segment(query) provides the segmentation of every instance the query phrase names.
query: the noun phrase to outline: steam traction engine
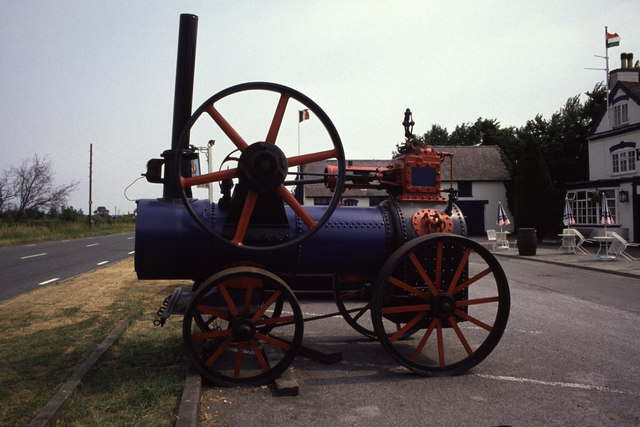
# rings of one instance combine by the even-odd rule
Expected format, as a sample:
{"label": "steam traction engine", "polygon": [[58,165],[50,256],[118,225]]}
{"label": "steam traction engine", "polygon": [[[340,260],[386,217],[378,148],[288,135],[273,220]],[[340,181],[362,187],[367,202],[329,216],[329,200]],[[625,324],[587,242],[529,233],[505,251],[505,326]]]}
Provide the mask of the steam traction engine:
{"label": "steam traction engine", "polygon": [[[291,285],[315,276],[330,277],[338,310],[352,327],[369,338],[378,339],[391,356],[413,372],[427,376],[461,374],[476,365],[495,348],[506,326],[510,302],[508,284],[501,266],[487,249],[465,237],[465,221],[455,202],[455,191],[450,187],[448,199],[441,195],[440,166],[449,155],[422,146],[411,137],[412,119],[408,109],[404,120],[406,143],[402,154],[381,168],[346,167],[341,140],[331,120],[315,102],[293,89],[273,83],[248,83],[230,87],[209,98],[189,118],[193,77],[188,70],[195,54],[195,16],[181,16],[173,147],[147,165],[147,180],[164,184],[163,198],[138,201],[135,266],[139,279],[187,279],[195,281],[193,292],[173,292],[162,321],[179,305],[184,305],[183,336],[187,356],[203,376],[220,385],[263,384],[275,379],[290,365],[301,347],[305,320]],[[301,106],[319,120],[327,146],[302,154],[285,153],[280,147],[287,147],[286,118],[299,112]],[[189,141],[203,128],[230,141],[235,149],[224,158],[220,171],[192,176],[191,164],[196,155]],[[252,116],[253,123],[266,116],[264,139],[246,140],[233,117],[233,99],[254,95],[262,100],[250,105],[264,109],[265,114]],[[374,207],[346,207],[339,202],[344,188],[383,188],[391,197]],[[305,206],[293,195],[295,188],[322,183],[334,191],[327,206]],[[191,187],[212,182],[221,185],[221,199],[216,203],[192,197]],[[308,164],[326,161],[331,164],[321,173],[303,172]],[[183,109],[184,124],[178,120],[180,104],[189,106]],[[193,38],[192,47],[183,40]]]}

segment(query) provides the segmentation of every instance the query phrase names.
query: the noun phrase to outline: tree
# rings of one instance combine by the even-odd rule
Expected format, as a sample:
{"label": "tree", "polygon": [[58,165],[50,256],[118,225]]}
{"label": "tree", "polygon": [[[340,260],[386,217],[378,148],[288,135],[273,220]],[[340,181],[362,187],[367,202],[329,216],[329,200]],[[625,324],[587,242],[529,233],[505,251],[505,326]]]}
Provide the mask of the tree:
{"label": "tree", "polygon": [[82,210],[76,210],[70,206],[62,206],[59,216],[60,220],[67,222],[79,222],[83,215]]}
{"label": "tree", "polygon": [[532,227],[536,229],[539,237],[545,236],[552,231],[556,223],[557,216],[555,211],[558,205],[556,192],[551,181],[549,170],[536,140],[533,135],[523,132],[520,136],[523,143],[522,150],[515,180],[514,209],[514,215],[517,228],[524,227]]}
{"label": "tree", "polygon": [[431,146],[450,145],[449,140],[449,134],[446,128],[443,128],[439,125],[433,124],[431,129],[426,133],[423,136],[420,140],[427,145]]}
{"label": "tree", "polygon": [[102,217],[106,217],[109,216],[109,211],[106,207],[102,206],[100,206],[94,211],[94,215]]}
{"label": "tree", "polygon": [[20,166],[11,168],[9,174],[10,185],[13,197],[15,200],[15,216],[18,218],[23,217],[28,212],[40,211],[53,208],[57,208],[66,203],[72,192],[79,186],[77,181],[64,185],[55,186],[53,181],[54,175],[50,162],[46,158],[41,159],[36,153],[31,160],[24,160]]}
{"label": "tree", "polygon": [[10,180],[6,172],[3,172],[0,178],[0,215],[4,214],[9,207],[9,203],[14,197],[13,191],[10,184]]}

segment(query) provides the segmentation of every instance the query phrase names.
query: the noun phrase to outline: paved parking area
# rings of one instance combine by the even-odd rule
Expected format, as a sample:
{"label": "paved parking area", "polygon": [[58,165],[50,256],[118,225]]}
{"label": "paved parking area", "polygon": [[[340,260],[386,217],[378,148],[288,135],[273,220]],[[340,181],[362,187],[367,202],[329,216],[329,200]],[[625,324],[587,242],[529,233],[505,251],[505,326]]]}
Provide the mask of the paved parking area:
{"label": "paved parking area", "polygon": [[[543,243],[538,245],[535,256],[523,256],[522,258],[534,261],[552,263],[593,270],[600,270],[606,272],[634,277],[640,277],[640,247],[628,247],[626,252],[635,258],[635,261],[628,260],[620,257],[612,260],[602,260],[596,256],[598,249],[598,245],[585,245],[584,247],[589,253],[587,254],[566,252],[564,249],[560,250],[560,243]],[[518,248],[514,248],[513,241],[508,249],[497,249],[492,252],[498,257],[521,257],[518,252]],[[489,248],[490,247],[486,240],[480,239],[474,239]]]}
{"label": "paved parking area", "polygon": [[[558,253],[557,247],[541,245],[535,257],[520,257],[513,248],[498,255],[510,281],[512,306],[508,326],[503,338],[489,357],[466,374],[454,377],[428,378],[413,375],[395,363],[378,342],[365,339],[347,325],[340,316],[305,324],[305,341],[343,352],[342,362],[328,365],[303,357],[297,357],[292,367],[292,375],[300,385],[300,394],[294,397],[278,396],[270,386],[221,388],[204,384],[200,412],[200,425],[322,426],[419,425],[461,426],[492,425],[640,425],[640,372],[634,368],[640,364],[640,331],[637,327],[640,318],[638,281],[612,270],[608,272],[601,264],[618,268],[635,268],[631,261],[596,262],[594,267],[578,270],[576,266],[590,266],[594,258]],[[332,301],[302,300],[305,317],[336,311]],[[607,289],[607,298],[602,298],[603,289]]]}

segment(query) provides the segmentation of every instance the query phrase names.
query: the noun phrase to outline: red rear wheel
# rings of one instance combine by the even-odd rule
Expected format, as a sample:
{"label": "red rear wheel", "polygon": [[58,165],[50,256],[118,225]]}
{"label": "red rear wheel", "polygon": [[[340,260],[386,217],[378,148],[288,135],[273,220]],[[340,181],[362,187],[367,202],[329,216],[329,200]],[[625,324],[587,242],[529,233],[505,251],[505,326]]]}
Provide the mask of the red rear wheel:
{"label": "red rear wheel", "polygon": [[[488,356],[498,343],[506,326],[510,307],[510,297],[507,279],[495,257],[485,248],[472,240],[459,236],[447,234],[434,234],[417,238],[403,245],[390,256],[377,276],[372,305],[372,315],[375,329],[383,346],[401,364],[419,374],[430,376],[459,374],[468,370]],[[416,331],[410,338],[405,334],[412,330]]]}

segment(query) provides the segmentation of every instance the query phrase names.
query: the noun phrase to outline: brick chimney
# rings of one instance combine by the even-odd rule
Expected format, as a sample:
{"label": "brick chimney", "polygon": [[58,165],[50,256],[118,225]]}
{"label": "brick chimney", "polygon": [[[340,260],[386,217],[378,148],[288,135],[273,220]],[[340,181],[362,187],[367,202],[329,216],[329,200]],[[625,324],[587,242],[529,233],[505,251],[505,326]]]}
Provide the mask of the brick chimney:
{"label": "brick chimney", "polygon": [[640,82],[640,70],[633,68],[633,53],[623,53],[620,55],[621,61],[621,67],[618,69],[610,71],[609,76],[609,86],[612,88],[618,81],[636,83]]}

